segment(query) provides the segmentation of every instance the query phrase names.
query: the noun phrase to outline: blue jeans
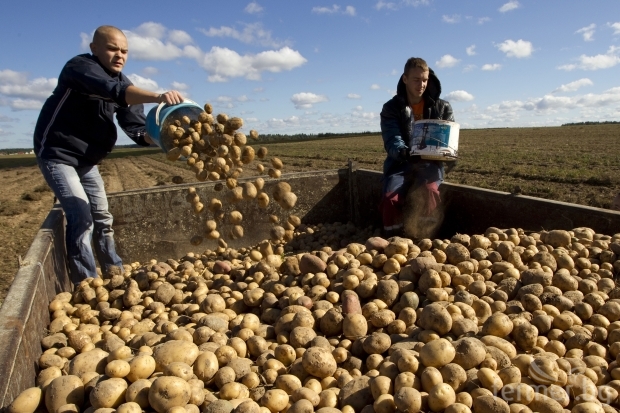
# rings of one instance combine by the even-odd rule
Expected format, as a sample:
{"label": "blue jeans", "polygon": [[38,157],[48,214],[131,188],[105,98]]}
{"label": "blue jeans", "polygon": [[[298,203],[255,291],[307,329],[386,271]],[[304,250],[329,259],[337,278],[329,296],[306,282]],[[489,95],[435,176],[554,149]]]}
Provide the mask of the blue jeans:
{"label": "blue jeans", "polygon": [[38,164],[46,181],[57,197],[64,211],[67,223],[66,228],[66,244],[68,264],[71,278],[74,284],[78,284],[82,280],[89,277],[97,277],[96,265],[92,244],[99,263],[104,274],[114,266],[122,267],[122,260],[116,253],[113,236],[114,232],[112,228],[113,218],[108,209],[108,204],[103,181],[99,173],[97,166],[75,167],[37,158]]}

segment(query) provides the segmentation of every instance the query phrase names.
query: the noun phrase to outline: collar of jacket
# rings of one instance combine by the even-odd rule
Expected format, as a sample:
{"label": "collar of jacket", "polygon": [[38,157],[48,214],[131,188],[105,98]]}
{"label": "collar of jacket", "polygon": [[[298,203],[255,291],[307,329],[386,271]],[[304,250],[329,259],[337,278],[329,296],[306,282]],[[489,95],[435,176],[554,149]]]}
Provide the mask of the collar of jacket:
{"label": "collar of jacket", "polygon": [[[441,85],[439,80],[432,69],[429,67],[429,80],[425,91],[423,94],[423,98],[425,101],[425,107],[427,107],[435,104],[435,102],[439,99],[441,92]],[[396,96],[401,99],[407,106],[407,95],[406,86],[402,79],[402,75],[401,74],[397,87],[397,92]]]}

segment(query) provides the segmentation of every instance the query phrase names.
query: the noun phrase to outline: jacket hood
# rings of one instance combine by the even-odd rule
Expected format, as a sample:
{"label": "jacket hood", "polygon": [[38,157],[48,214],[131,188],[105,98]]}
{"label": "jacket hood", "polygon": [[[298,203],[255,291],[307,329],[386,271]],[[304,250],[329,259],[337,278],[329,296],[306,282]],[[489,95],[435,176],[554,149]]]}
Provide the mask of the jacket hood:
{"label": "jacket hood", "polygon": [[[432,69],[429,67],[429,80],[426,89],[423,94],[424,100],[429,99],[435,102],[439,99],[441,92],[441,85],[439,80]],[[397,87],[397,96],[402,98],[407,103],[407,95],[406,86],[402,79],[402,75],[401,74]]]}

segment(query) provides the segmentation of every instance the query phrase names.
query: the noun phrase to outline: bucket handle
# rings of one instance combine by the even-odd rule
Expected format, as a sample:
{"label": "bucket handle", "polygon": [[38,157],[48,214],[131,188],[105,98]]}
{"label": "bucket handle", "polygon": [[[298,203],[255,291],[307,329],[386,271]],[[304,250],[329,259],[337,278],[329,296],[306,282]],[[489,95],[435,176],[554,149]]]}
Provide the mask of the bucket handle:
{"label": "bucket handle", "polygon": [[[163,102],[158,105],[155,116],[155,121],[157,126],[160,126],[160,120],[159,116],[161,109],[168,103]],[[192,103],[197,105],[197,103],[189,99],[184,99],[182,103]]]}

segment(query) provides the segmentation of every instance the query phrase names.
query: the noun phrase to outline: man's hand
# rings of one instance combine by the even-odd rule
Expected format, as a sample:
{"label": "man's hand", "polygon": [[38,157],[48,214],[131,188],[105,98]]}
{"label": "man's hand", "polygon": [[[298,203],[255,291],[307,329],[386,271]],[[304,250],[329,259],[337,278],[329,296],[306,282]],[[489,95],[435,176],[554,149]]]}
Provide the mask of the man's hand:
{"label": "man's hand", "polygon": [[170,105],[179,104],[177,103],[182,103],[184,99],[180,93],[178,91],[174,90],[170,90],[159,95],[157,104],[158,103],[166,103]]}
{"label": "man's hand", "polygon": [[399,159],[402,161],[409,161],[411,157],[410,152],[408,147],[403,147],[405,148],[401,148],[399,152]]}
{"label": "man's hand", "polygon": [[144,141],[150,145],[154,145],[155,143],[149,135],[150,134],[146,133],[145,132]]}

